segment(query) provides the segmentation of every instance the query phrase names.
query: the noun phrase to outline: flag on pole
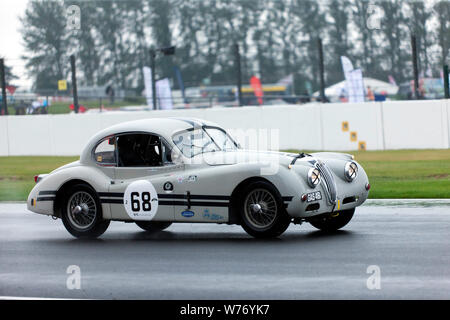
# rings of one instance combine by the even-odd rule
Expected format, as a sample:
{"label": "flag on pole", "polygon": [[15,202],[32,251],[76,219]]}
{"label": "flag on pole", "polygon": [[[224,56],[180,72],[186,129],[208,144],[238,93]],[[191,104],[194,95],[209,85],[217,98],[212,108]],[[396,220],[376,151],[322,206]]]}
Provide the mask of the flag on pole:
{"label": "flag on pole", "polygon": [[344,76],[348,73],[352,71],[354,69],[352,63],[349,58],[345,56],[341,56],[341,62],[344,74]]}
{"label": "flag on pole", "polygon": [[393,85],[397,86],[396,82],[393,76],[391,75],[388,76],[389,82],[390,83]]}
{"label": "flag on pole", "polygon": [[349,102],[357,102],[355,103],[363,102],[365,101],[364,86],[362,71],[361,69],[355,69],[351,71],[350,71],[348,75],[349,77],[346,82],[347,82],[347,88],[349,96]]}
{"label": "flag on pole", "polygon": [[281,79],[277,82],[277,85],[285,86],[285,87],[290,89],[290,94],[292,94],[295,92],[293,91],[294,75],[292,74],[289,75]]}
{"label": "flag on pole", "polygon": [[166,78],[156,81],[156,88],[157,98],[159,99],[159,103],[160,109],[164,110],[168,110],[173,109],[173,105],[171,92],[170,83],[168,78]]}
{"label": "flag on pole", "polygon": [[152,90],[152,81],[151,68],[146,66],[144,66],[143,69],[144,80],[145,90],[145,95],[148,107],[149,106],[153,106],[152,97],[153,97]]}
{"label": "flag on pole", "polygon": [[346,81],[346,87],[348,95],[348,101],[352,103],[353,102],[364,102],[365,99],[363,77],[361,69],[353,69],[353,65],[349,58],[345,56],[341,56],[341,62],[344,74]]}

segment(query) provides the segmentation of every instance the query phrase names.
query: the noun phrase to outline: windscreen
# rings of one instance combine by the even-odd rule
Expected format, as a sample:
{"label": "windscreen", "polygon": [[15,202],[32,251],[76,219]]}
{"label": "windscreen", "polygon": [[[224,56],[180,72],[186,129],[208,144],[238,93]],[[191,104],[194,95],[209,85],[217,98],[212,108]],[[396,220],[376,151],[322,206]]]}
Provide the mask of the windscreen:
{"label": "windscreen", "polygon": [[188,157],[193,157],[199,154],[208,152],[225,151],[237,149],[237,145],[233,139],[222,129],[215,127],[207,127],[203,127],[186,130],[174,134],[172,139],[174,143],[183,154]]}

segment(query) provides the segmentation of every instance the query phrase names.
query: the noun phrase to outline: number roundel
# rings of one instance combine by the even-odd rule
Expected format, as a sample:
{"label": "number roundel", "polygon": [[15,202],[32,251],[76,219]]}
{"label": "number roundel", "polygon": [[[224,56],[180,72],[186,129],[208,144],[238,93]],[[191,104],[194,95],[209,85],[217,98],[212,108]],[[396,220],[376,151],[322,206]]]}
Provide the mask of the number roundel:
{"label": "number roundel", "polygon": [[124,196],[124,206],[127,213],[133,220],[139,220],[148,221],[153,219],[157,212],[158,208],[158,196],[156,190],[151,182],[144,180],[139,180],[133,182],[129,184],[125,191]]}

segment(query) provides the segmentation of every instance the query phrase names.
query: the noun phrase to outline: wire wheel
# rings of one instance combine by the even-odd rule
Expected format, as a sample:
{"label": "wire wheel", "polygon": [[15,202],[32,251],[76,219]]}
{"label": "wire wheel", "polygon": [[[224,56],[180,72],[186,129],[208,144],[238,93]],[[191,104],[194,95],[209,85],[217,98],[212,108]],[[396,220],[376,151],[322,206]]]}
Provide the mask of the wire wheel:
{"label": "wire wheel", "polygon": [[84,191],[78,191],[73,194],[69,199],[67,206],[67,213],[68,219],[72,226],[77,229],[82,231],[90,228],[94,224],[96,216],[97,211],[97,207],[94,199],[88,192]]}
{"label": "wire wheel", "polygon": [[272,193],[265,189],[255,189],[248,194],[245,200],[244,205],[244,212],[248,221],[254,228],[259,229],[265,229],[270,227],[274,222],[276,218],[277,214],[277,203],[275,198]]}

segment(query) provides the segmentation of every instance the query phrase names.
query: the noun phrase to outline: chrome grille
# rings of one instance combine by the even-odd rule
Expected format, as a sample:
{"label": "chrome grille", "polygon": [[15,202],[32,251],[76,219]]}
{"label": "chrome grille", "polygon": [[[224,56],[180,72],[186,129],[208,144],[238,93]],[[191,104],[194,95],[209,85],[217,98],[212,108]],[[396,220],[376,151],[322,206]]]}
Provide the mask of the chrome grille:
{"label": "chrome grille", "polygon": [[318,170],[320,171],[324,182],[325,181],[327,198],[331,204],[335,204],[337,196],[337,192],[336,183],[332,174],[332,173],[328,167],[323,162],[319,161],[317,161],[316,165]]}

